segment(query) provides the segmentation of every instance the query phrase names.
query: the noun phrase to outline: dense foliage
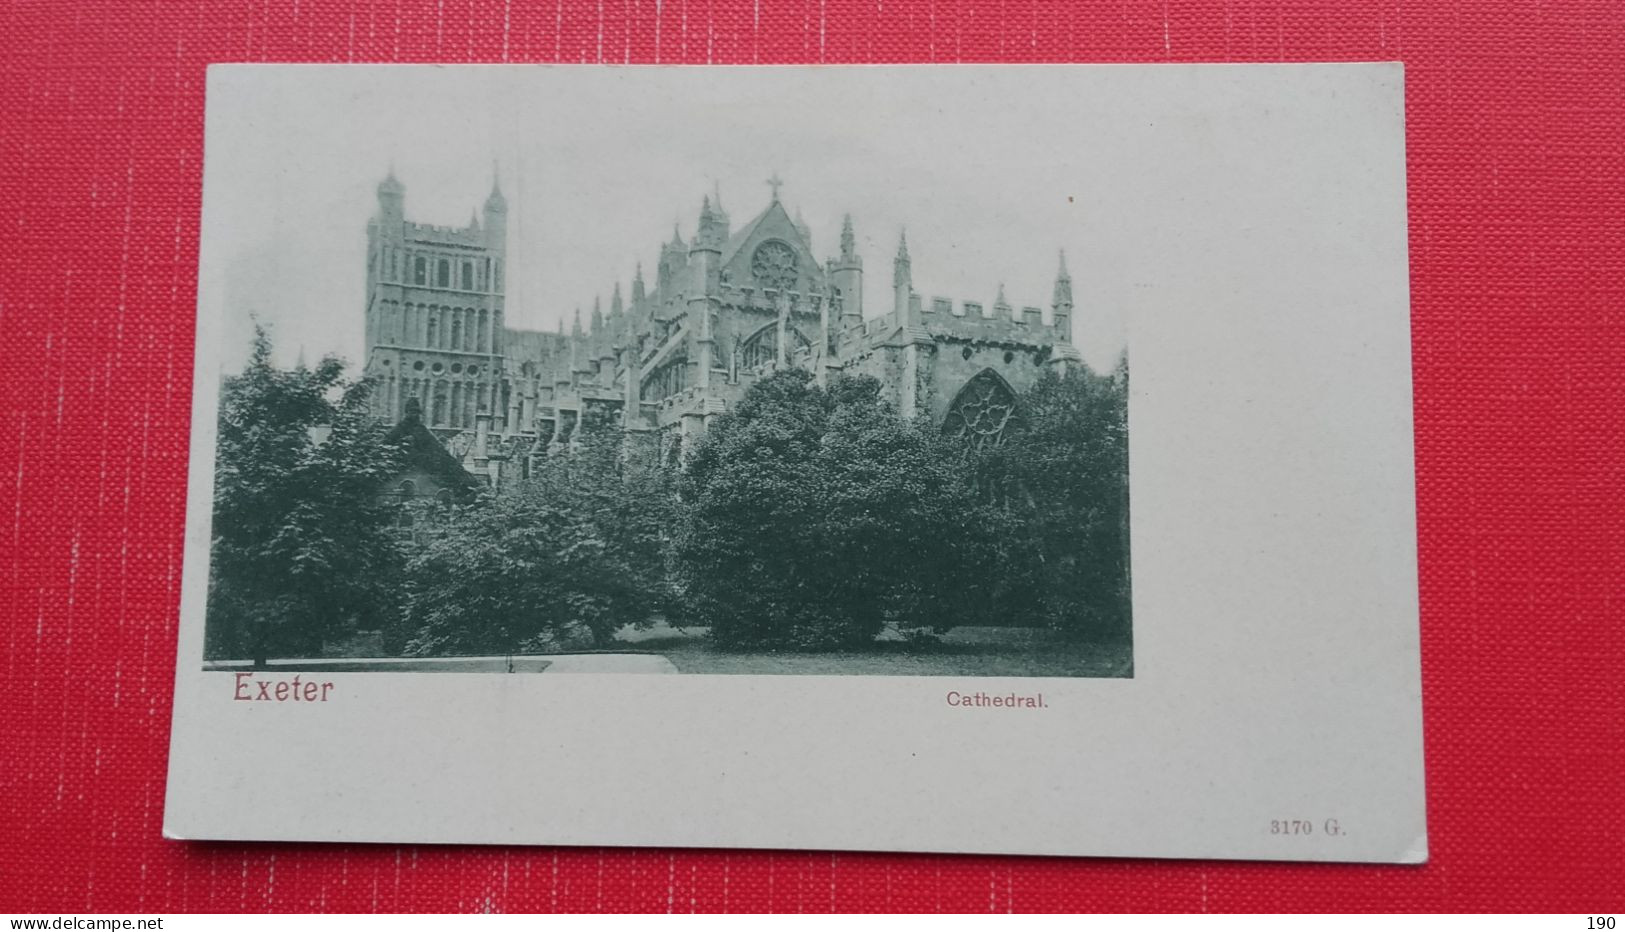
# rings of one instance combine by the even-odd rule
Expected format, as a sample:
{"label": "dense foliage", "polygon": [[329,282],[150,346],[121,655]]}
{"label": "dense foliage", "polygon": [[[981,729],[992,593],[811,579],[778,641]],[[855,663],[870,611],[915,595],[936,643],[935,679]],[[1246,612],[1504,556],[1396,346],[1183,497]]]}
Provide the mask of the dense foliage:
{"label": "dense foliage", "polygon": [[646,626],[656,617],[708,628],[722,649],[807,651],[861,648],[887,629],[915,638],[966,624],[1041,627],[1084,640],[1126,643],[1130,634],[1127,459],[1127,362],[1109,375],[1047,373],[1018,399],[1018,417],[999,442],[974,448],[922,420],[905,420],[882,399],[879,382],[867,377],[838,379],[825,388],[799,369],[763,377],[686,452],[657,457],[620,433],[614,412],[590,410],[566,447],[530,459],[527,477],[469,500],[429,503],[411,532],[390,529],[399,502],[386,493],[406,466],[405,452],[366,417],[366,383],[345,381],[338,359],[282,371],[270,366],[270,341],[258,332],[249,365],[222,390],[208,652],[213,656],[312,655],[358,629],[383,631],[386,650],[422,655],[510,654],[609,646],[622,626]]}
{"label": "dense foliage", "polygon": [[1062,379],[1049,371],[1021,397],[1021,426],[1005,442],[974,457],[979,497],[989,514],[981,526],[997,531],[986,544],[998,553],[998,582],[977,593],[994,623],[1028,623],[1052,628],[1070,635],[1100,639],[1127,639],[1130,629],[1128,489],[1127,364],[1122,358],[1112,374],[1100,377],[1083,370]]}
{"label": "dense foliage", "polygon": [[250,358],[242,374],[227,379],[222,387],[216,462],[209,614],[209,656],[254,657],[316,653],[324,642],[360,628],[377,628],[397,609],[392,587],[400,557],[387,531],[391,515],[376,497],[378,486],[398,469],[397,451],[383,442],[383,431],[366,416],[367,383],[346,381],[341,360],[327,356],[313,368],[276,369],[271,363],[271,343],[265,332],[257,329]]}
{"label": "dense foliage", "polygon": [[671,599],[665,564],[665,540],[675,502],[667,473],[622,456],[617,430],[586,427],[572,452],[539,460],[531,479],[441,516],[441,529],[412,555],[405,577],[405,628],[415,633],[405,650],[420,655],[506,654],[608,645],[614,631],[623,625],[646,626],[655,614],[669,610]]}
{"label": "dense foliage", "polygon": [[715,421],[689,463],[683,477],[684,522],[676,542],[676,560],[692,614],[710,624],[712,637],[724,647],[838,648],[869,642],[889,620],[907,628],[938,622],[939,594],[964,576],[963,523],[972,503],[940,441],[880,402],[878,382],[870,378],[840,379],[825,392],[804,371],[788,369],[755,384],[735,410]]}

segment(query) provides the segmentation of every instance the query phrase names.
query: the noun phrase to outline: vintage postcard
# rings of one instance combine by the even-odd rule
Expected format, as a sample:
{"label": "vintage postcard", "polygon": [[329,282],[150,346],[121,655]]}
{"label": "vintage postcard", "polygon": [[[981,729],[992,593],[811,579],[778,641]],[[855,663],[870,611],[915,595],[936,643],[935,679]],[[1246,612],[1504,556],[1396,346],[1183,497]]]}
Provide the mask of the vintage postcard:
{"label": "vintage postcard", "polygon": [[1388,65],[648,68],[216,65],[209,73],[191,475],[166,834],[175,838],[746,847],[1405,862],[1425,860],[1411,411],[1402,69],[1392,64]]}

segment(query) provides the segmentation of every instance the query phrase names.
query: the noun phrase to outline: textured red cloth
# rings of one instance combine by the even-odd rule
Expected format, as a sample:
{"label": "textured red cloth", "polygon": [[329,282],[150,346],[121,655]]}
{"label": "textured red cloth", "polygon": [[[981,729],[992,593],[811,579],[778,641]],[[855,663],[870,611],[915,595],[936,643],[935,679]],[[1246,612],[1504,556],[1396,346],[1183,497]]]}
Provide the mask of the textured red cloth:
{"label": "textured red cloth", "polygon": [[[1306,0],[1127,0],[1091,6],[1053,2],[690,2],[267,0],[172,4],[50,0],[0,9],[0,463],[0,587],[0,910],[1113,910],[1625,910],[1625,233],[1625,5],[1615,0],[1466,4]],[[206,63],[232,61],[954,62],[1391,60],[1406,62],[1424,689],[1432,862],[1424,868],[786,853],[169,843],[159,837],[168,737],[188,444]]]}

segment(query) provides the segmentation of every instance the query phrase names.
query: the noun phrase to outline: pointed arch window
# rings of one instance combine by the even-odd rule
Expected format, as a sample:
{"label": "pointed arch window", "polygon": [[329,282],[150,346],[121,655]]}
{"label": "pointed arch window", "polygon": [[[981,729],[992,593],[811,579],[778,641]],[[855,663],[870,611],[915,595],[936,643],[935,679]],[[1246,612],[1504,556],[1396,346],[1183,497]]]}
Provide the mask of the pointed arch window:
{"label": "pointed arch window", "polygon": [[[740,348],[740,366],[749,369],[776,360],[778,348],[778,322],[773,322],[759,329],[744,341]],[[799,351],[810,350],[812,345],[809,339],[793,327],[788,327],[787,332],[788,351],[785,355],[792,360]]]}
{"label": "pointed arch window", "polygon": [[682,391],[688,387],[688,360],[686,355],[680,355],[665,363],[645,377],[642,386],[642,397],[652,400],[663,399]]}
{"label": "pointed arch window", "polygon": [[944,435],[962,440],[975,449],[996,447],[1003,443],[1019,423],[1015,395],[1006,381],[991,369],[984,369],[965,384],[951,404],[942,429]]}

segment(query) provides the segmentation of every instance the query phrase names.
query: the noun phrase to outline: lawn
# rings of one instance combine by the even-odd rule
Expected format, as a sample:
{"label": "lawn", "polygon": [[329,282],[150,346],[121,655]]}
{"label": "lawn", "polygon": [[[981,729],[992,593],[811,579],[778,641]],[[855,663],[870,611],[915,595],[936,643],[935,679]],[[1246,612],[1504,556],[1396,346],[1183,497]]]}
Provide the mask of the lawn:
{"label": "lawn", "polygon": [[724,652],[702,639],[675,637],[645,640],[637,644],[637,650],[665,655],[681,673],[720,674],[753,674],[945,676],[1132,677],[1132,650],[1129,645],[1052,642],[1040,645],[946,643],[922,647],[902,642],[877,642],[868,650],[820,653],[778,652]]}

